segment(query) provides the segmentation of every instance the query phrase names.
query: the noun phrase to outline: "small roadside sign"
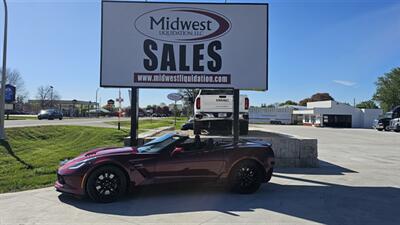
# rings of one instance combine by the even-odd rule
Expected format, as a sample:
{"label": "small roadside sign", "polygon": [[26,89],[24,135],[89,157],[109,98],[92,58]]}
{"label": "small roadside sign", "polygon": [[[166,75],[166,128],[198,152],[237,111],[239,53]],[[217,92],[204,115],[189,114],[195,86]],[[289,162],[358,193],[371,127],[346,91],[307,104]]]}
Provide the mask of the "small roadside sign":
{"label": "small roadside sign", "polygon": [[182,95],[178,93],[171,93],[167,95],[167,98],[173,101],[178,101],[182,99],[183,99],[183,95]]}

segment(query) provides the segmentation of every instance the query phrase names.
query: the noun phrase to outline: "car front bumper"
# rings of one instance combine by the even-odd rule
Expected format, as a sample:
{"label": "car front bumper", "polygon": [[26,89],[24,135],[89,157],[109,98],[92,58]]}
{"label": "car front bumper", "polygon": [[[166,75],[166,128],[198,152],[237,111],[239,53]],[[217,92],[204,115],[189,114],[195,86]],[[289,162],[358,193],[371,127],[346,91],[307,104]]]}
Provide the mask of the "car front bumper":
{"label": "car front bumper", "polygon": [[57,180],[54,185],[55,189],[60,192],[77,195],[85,195],[85,192],[83,182],[83,177],[80,175],[62,175],[58,173],[57,176]]}

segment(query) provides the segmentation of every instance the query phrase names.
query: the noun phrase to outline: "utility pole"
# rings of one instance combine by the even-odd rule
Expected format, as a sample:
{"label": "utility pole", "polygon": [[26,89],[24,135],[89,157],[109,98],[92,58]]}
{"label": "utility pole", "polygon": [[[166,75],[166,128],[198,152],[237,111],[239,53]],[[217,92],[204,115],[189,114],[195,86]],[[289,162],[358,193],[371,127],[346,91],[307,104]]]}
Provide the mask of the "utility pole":
{"label": "utility pole", "polygon": [[55,87],[51,86],[50,87],[50,92],[51,90],[50,95],[50,108],[53,108],[53,88]]}
{"label": "utility pole", "polygon": [[5,140],[6,138],[4,126],[5,102],[5,93],[6,73],[6,65],[7,45],[7,34],[8,14],[7,5],[6,0],[3,0],[5,17],[4,20],[4,30],[3,49],[3,53],[2,74],[1,84],[0,99],[0,140]]}

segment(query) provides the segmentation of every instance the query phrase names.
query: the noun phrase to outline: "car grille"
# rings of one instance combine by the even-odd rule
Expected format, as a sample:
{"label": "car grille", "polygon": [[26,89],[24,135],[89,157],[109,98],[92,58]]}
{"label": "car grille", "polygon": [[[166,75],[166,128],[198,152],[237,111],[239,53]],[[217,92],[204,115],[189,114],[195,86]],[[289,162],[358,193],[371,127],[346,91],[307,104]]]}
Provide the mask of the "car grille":
{"label": "car grille", "polygon": [[59,174],[57,174],[57,179],[60,184],[65,184],[65,181],[63,177]]}

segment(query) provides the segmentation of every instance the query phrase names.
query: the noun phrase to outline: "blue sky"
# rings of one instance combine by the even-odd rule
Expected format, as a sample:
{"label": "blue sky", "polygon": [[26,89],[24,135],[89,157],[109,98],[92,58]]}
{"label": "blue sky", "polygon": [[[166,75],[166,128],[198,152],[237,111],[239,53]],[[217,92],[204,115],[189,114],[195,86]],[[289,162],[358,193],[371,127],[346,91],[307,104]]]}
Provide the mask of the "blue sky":
{"label": "blue sky", "polygon": [[[330,1],[326,0],[284,0],[270,0],[269,59],[269,90],[265,92],[241,92],[250,96],[252,106],[267,103],[281,102],[289,99],[298,101],[317,92],[328,92],[338,101],[352,103],[354,97],[357,102],[370,99],[375,89],[374,83],[378,76],[400,65],[400,1],[367,0],[363,1],[347,0]],[[38,86],[48,84],[53,86],[64,99],[94,100],[96,90],[99,86],[100,38],[100,0],[44,0],[40,1],[28,0],[9,0],[9,25],[8,68],[20,70],[31,98],[35,98]],[[145,89],[140,91],[140,105],[155,104],[162,102],[169,103],[166,95],[174,90]],[[118,89],[109,89],[102,88],[99,92],[103,104],[107,99],[117,97]],[[128,100],[127,89],[122,89],[123,97]],[[1,7],[0,18],[3,23],[3,8]]]}

